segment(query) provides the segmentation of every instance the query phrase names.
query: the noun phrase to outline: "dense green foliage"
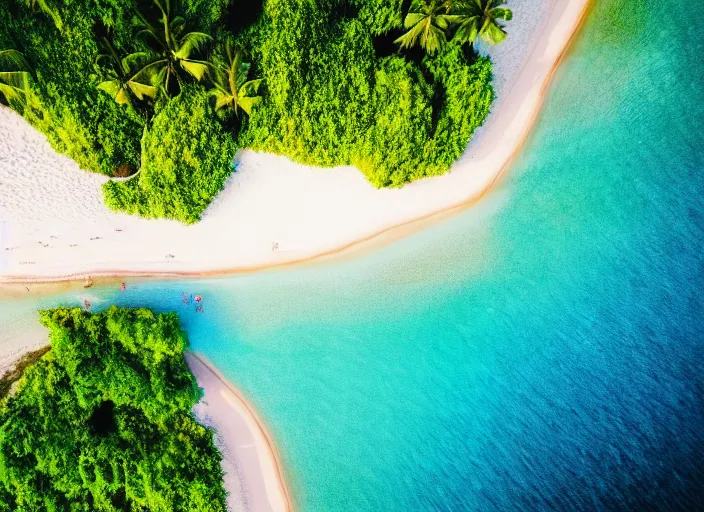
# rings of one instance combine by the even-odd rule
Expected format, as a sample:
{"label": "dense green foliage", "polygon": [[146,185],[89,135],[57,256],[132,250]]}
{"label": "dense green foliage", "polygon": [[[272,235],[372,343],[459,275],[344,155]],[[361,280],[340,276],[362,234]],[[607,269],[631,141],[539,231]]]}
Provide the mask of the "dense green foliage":
{"label": "dense green foliage", "polygon": [[0,379],[0,400],[4,399],[10,392],[14,383],[22,377],[26,368],[35,363],[51,348],[48,345],[35,351],[27,352],[15,363],[13,367],[6,371],[4,375]]}
{"label": "dense green foliage", "polygon": [[409,12],[404,19],[404,27],[409,30],[395,41],[403,48],[411,48],[419,45],[431,54],[444,48],[449,38],[459,44],[474,44],[479,36],[488,44],[497,44],[505,39],[506,33],[499,20],[512,20],[512,10],[500,6],[507,2],[504,0],[413,0]]}
{"label": "dense green foliage", "polygon": [[487,44],[497,44],[505,40],[507,34],[501,20],[511,21],[513,15],[511,10],[501,6],[506,4],[506,0],[448,0],[450,4],[450,11],[454,14],[455,22],[458,25],[454,37],[460,43],[474,43],[479,36]]}
{"label": "dense green foliage", "polygon": [[18,104],[23,105],[29,86],[30,74],[29,67],[21,53],[16,50],[9,49],[5,50],[0,49],[0,100],[4,100],[13,104],[20,103]]}
{"label": "dense green foliage", "polygon": [[141,172],[135,178],[124,182],[107,182],[104,188],[106,202],[111,208],[139,214],[146,217],[160,217],[176,219],[186,223],[196,222],[213,197],[221,190],[224,182],[231,171],[231,161],[236,148],[232,137],[223,130],[207,94],[201,87],[185,86],[181,94],[167,104],[153,119],[151,128],[145,134],[142,143],[143,151]]}
{"label": "dense green foliage", "polygon": [[[145,112],[116,104],[112,97],[96,87],[106,78],[110,78],[111,68],[106,62],[96,63],[105,39],[109,39],[119,55],[134,50],[145,50],[146,46],[135,40],[132,19],[136,9],[136,0],[56,0],[54,11],[60,13],[62,30],[58,29],[53,18],[38,8],[35,13],[20,0],[0,0],[0,49],[14,49],[22,52],[35,74],[32,84],[32,94],[22,112],[26,119],[46,135],[56,150],[69,156],[85,169],[111,175],[120,167],[128,166],[134,171],[140,166],[140,145],[145,119]],[[182,8],[183,14],[192,26],[210,28],[222,17],[228,1],[184,0]]]}
{"label": "dense green foliage", "polygon": [[64,308],[41,312],[41,322],[50,329],[51,350],[36,363],[26,369],[15,393],[0,404],[0,510],[97,511],[225,511],[225,500],[219,454],[214,445],[212,432],[195,421],[190,410],[201,395],[182,355],[188,343],[175,314],[156,315],[147,309],[120,309],[113,307],[99,314]]}
{"label": "dense green foliage", "polygon": [[[104,187],[106,202],[113,208],[152,217],[167,217],[194,223],[224,182],[237,146],[283,154],[299,162],[321,166],[356,165],[376,187],[402,185],[415,179],[444,173],[461,154],[475,129],[484,122],[493,99],[490,60],[476,56],[471,46],[450,38],[432,54],[399,48],[394,42],[403,34],[408,5],[402,0],[264,0],[262,4],[240,0],[186,0],[170,2],[159,0],[55,0],[61,17],[59,31],[53,17],[39,11],[33,13],[17,0],[0,0],[10,7],[0,14],[0,47],[23,51],[36,77],[24,116],[50,137],[52,144],[88,169],[111,174],[143,166],[140,175],[128,183],[109,183]],[[215,114],[201,93],[208,86],[211,91],[210,103],[225,108]],[[114,50],[113,58],[98,58],[108,47]],[[250,116],[234,115],[242,109]],[[137,18],[141,31],[132,23]]]}
{"label": "dense green foliage", "polygon": [[163,99],[179,93],[184,80],[190,76],[200,82],[209,70],[209,61],[196,58],[198,53],[203,53],[203,47],[209,45],[213,38],[208,34],[196,31],[188,31],[185,19],[177,14],[171,0],[153,0],[160,12],[160,19],[158,24],[151,23],[141,11],[135,9],[137,35],[146,43],[152,43],[154,51],[132,53],[126,59],[133,61],[135,56],[139,61],[146,57],[146,62],[141,70],[137,71],[137,77],[142,77],[143,87],[154,88],[161,93]]}
{"label": "dense green foliage", "polygon": [[32,84],[32,93],[23,112],[26,119],[46,135],[49,141],[56,150],[69,156],[85,169],[108,174],[121,165],[137,166],[139,161],[139,142],[143,121],[132,112],[122,109],[106,95],[95,88],[98,82],[93,63],[98,51],[94,30],[96,19],[108,25],[122,17],[120,2],[107,2],[97,5],[89,0],[63,0],[63,6],[60,10],[63,23],[62,32],[56,27],[52,18],[41,11],[34,13],[23,4],[14,0],[0,0],[0,48],[12,48],[22,52],[35,74]]}
{"label": "dense green foliage", "polygon": [[216,109],[229,109],[237,115],[240,109],[251,115],[252,109],[262,101],[262,97],[258,95],[263,79],[248,80],[249,71],[252,63],[245,62],[242,51],[236,48],[233,39],[228,38],[221,47],[221,51],[214,56],[210,71],[210,75],[213,86],[209,93],[216,99]]}
{"label": "dense green foliage", "polygon": [[268,0],[265,5],[265,15],[258,29],[253,59],[266,83],[266,93],[263,104],[254,110],[241,136],[241,145],[286,155],[299,162],[324,166],[350,164],[358,166],[374,186],[398,186],[418,178],[444,173],[463,151],[475,128],[484,121],[492,101],[491,66],[488,59],[470,57],[456,44],[435,56],[425,56],[418,62],[394,52],[387,56],[377,55],[375,36],[402,29],[401,1],[357,0],[342,17],[340,6],[333,10],[325,0]]}

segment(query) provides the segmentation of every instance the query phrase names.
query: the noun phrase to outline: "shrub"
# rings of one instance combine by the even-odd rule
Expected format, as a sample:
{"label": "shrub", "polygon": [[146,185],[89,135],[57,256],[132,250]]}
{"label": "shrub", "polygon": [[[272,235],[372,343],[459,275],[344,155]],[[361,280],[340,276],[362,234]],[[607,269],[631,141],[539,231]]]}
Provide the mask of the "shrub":
{"label": "shrub", "polygon": [[339,4],[334,10],[326,0],[270,0],[266,5],[266,17],[261,20],[257,31],[265,35],[253,42],[253,55],[268,88],[263,104],[255,110],[239,136],[239,145],[285,155],[301,163],[323,166],[355,164],[376,187],[399,186],[416,179],[444,173],[462,153],[474,131],[486,119],[493,96],[491,85],[491,65],[487,58],[477,58],[452,43],[440,56],[422,58],[419,63],[400,54],[378,59],[374,47],[375,35],[402,28],[401,2],[372,0],[347,2],[356,9],[341,11],[357,13],[352,17],[341,17]]}
{"label": "shrub", "polygon": [[225,180],[229,174],[236,149],[232,136],[224,130],[204,89],[198,85],[184,86],[180,95],[169,102],[154,118],[142,141],[142,167],[138,176],[126,182],[107,182],[103,187],[105,202],[109,207],[150,218],[155,217],[171,218],[187,223],[196,222],[209,203],[222,188]]}
{"label": "shrub", "polygon": [[228,135],[199,85],[187,85],[185,93],[167,102],[148,123],[151,110],[142,104],[136,109],[117,105],[107,94],[96,89],[101,69],[94,66],[99,37],[109,37],[120,56],[148,48],[134,36],[130,22],[132,11],[138,7],[153,18],[157,8],[148,0],[62,0],[63,30],[58,30],[49,16],[32,13],[12,0],[12,9],[0,9],[0,46],[21,50],[37,73],[24,116],[45,135],[57,150],[75,159],[82,167],[111,175],[118,169],[142,167],[140,175],[129,182],[105,184],[103,197],[111,208],[148,217],[163,217],[194,223],[224,184],[236,146],[281,154],[301,163],[320,166],[356,165],[375,187],[401,186],[416,179],[444,173],[463,152],[475,129],[484,122],[492,102],[491,63],[451,42],[443,52],[429,58],[418,49],[400,54],[392,43],[403,30],[403,7],[409,0],[265,0],[263,14],[257,18],[259,2],[182,0],[176,10],[185,17],[188,27],[224,39],[237,26],[236,40],[252,64],[250,79],[263,78],[263,100],[249,116],[230,122],[235,132]]}
{"label": "shrub", "polygon": [[51,350],[26,371],[18,382],[17,391],[0,404],[0,510],[151,511],[225,511],[225,500],[219,454],[214,445],[212,431],[195,422],[191,409],[201,395],[183,357],[187,340],[174,313],[156,315],[147,309],[120,309],[113,307],[101,314],[92,314],[76,309],[61,308],[40,312],[41,321],[50,331]]}
{"label": "shrub", "polygon": [[58,31],[51,18],[41,13],[34,14],[23,5],[15,5],[14,12],[7,8],[0,8],[0,44],[22,51],[37,77],[32,82],[32,93],[23,114],[27,120],[46,136],[53,147],[73,159],[84,169],[111,175],[114,169],[123,164],[137,166],[139,158],[139,142],[143,121],[135,112],[120,107],[108,96],[96,89],[98,82],[93,63],[98,51],[93,27],[98,19],[119,20],[123,18],[125,5],[101,4],[97,5],[87,0],[64,0],[65,7],[61,9],[64,30]]}

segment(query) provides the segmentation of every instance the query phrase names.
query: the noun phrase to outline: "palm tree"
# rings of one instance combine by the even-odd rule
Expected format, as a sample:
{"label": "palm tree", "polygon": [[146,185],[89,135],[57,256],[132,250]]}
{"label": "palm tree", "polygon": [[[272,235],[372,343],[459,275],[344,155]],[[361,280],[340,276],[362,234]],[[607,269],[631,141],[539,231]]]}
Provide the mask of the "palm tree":
{"label": "palm tree", "polygon": [[251,65],[243,60],[241,51],[235,48],[232,39],[227,38],[224,45],[224,54],[218,55],[214,60],[214,64],[210,69],[211,80],[214,87],[210,92],[216,99],[216,109],[228,108],[238,114],[238,106],[250,116],[253,107],[261,102],[262,98],[258,94],[263,79],[247,81],[248,75]]}
{"label": "palm tree", "polygon": [[118,104],[131,104],[130,92],[140,100],[147,98],[155,99],[158,91],[156,87],[148,84],[151,80],[148,69],[132,73],[134,69],[149,60],[149,55],[143,52],[139,52],[131,54],[122,59],[118,57],[117,53],[108,40],[103,38],[103,50],[95,60],[96,64],[107,63],[102,69],[107,69],[106,80],[102,81],[97,87],[111,95]]}
{"label": "palm tree", "polygon": [[170,0],[154,0],[162,15],[160,20],[163,30],[153,27],[142,14],[138,14],[136,19],[139,30],[137,36],[150,40],[158,46],[158,53],[156,60],[152,60],[137,73],[141,78],[150,78],[150,85],[158,87],[163,93],[168,94],[172,89],[172,79],[175,79],[180,86],[182,79],[179,72],[185,71],[199,81],[203,79],[209,67],[209,63],[204,60],[198,60],[191,57],[212,40],[210,35],[200,32],[185,32],[185,20],[178,16],[172,18],[172,10]]}
{"label": "palm tree", "polygon": [[58,13],[58,9],[56,8],[51,0],[24,0],[25,5],[34,13],[37,11],[37,8],[51,17],[57,29],[61,31],[63,26],[62,21]]}
{"label": "palm tree", "polygon": [[0,97],[4,97],[7,102],[14,101],[22,103],[28,90],[30,77],[29,66],[20,52],[16,50],[9,49],[7,50],[0,50]]}
{"label": "palm tree", "polygon": [[512,10],[500,6],[506,3],[505,0],[468,0],[459,7],[458,12],[454,19],[458,25],[454,38],[458,38],[458,42],[474,44],[478,36],[488,44],[496,44],[502,42],[506,37],[506,32],[498,20],[504,20],[508,21],[512,19]]}
{"label": "palm tree", "polygon": [[419,41],[421,47],[431,54],[443,49],[447,41],[446,31],[453,20],[452,16],[448,14],[448,5],[446,1],[440,0],[414,0],[410,10],[404,21],[404,27],[410,30],[394,41],[402,48],[411,48],[417,45]]}

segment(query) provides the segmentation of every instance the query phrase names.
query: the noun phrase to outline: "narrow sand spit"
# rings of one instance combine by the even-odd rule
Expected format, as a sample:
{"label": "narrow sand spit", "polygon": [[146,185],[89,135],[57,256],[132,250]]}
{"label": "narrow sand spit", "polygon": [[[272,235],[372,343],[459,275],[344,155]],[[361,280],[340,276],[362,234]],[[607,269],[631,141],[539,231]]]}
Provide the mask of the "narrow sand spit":
{"label": "narrow sand spit", "polygon": [[197,380],[200,387],[204,389],[205,396],[193,410],[201,424],[213,427],[216,432],[216,443],[223,456],[224,482],[228,497],[228,506],[231,511],[286,512],[292,509],[284,482],[280,464],[271,441],[254,411],[240,394],[207,363],[195,354],[185,353],[186,360]]}
{"label": "narrow sand spit", "polygon": [[[0,108],[0,282],[75,279],[88,275],[211,273],[253,269],[304,260],[336,251],[385,232],[408,232],[408,224],[457,207],[477,199],[496,182],[522,144],[534,122],[552,74],[585,13],[589,0],[509,0],[508,5],[515,11],[506,43],[487,50],[494,60],[498,100],[485,126],[478,130],[468,149],[447,175],[423,180],[395,190],[375,190],[352,166],[324,170],[295,164],[283,157],[244,151],[238,155],[239,168],[196,226],[185,226],[169,221],[150,221],[108,211],[102,203],[100,186],[107,178],[80,170],[73,161],[56,154],[43,138],[10,109]],[[406,230],[389,231],[405,224]]]}

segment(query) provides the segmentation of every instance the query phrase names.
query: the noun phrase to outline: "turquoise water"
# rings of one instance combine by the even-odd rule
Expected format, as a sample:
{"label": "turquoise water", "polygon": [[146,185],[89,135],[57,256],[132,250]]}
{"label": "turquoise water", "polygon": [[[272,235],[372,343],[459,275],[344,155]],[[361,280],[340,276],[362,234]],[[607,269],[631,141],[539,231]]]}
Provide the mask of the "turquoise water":
{"label": "turquoise water", "polygon": [[[704,41],[696,24],[704,15],[704,3],[631,0],[597,0],[589,20],[552,87],[539,123],[504,185],[474,209],[364,258],[309,269],[203,281],[128,283],[128,291],[90,289],[104,302],[180,311],[194,348],[209,357],[256,404],[279,446],[298,511],[523,510],[695,510],[704,508],[704,258],[701,251],[704,240]],[[75,296],[64,295],[11,303],[0,314],[5,333],[22,329],[36,308],[79,301]],[[183,309],[180,302],[181,290],[204,294],[205,315]]]}

